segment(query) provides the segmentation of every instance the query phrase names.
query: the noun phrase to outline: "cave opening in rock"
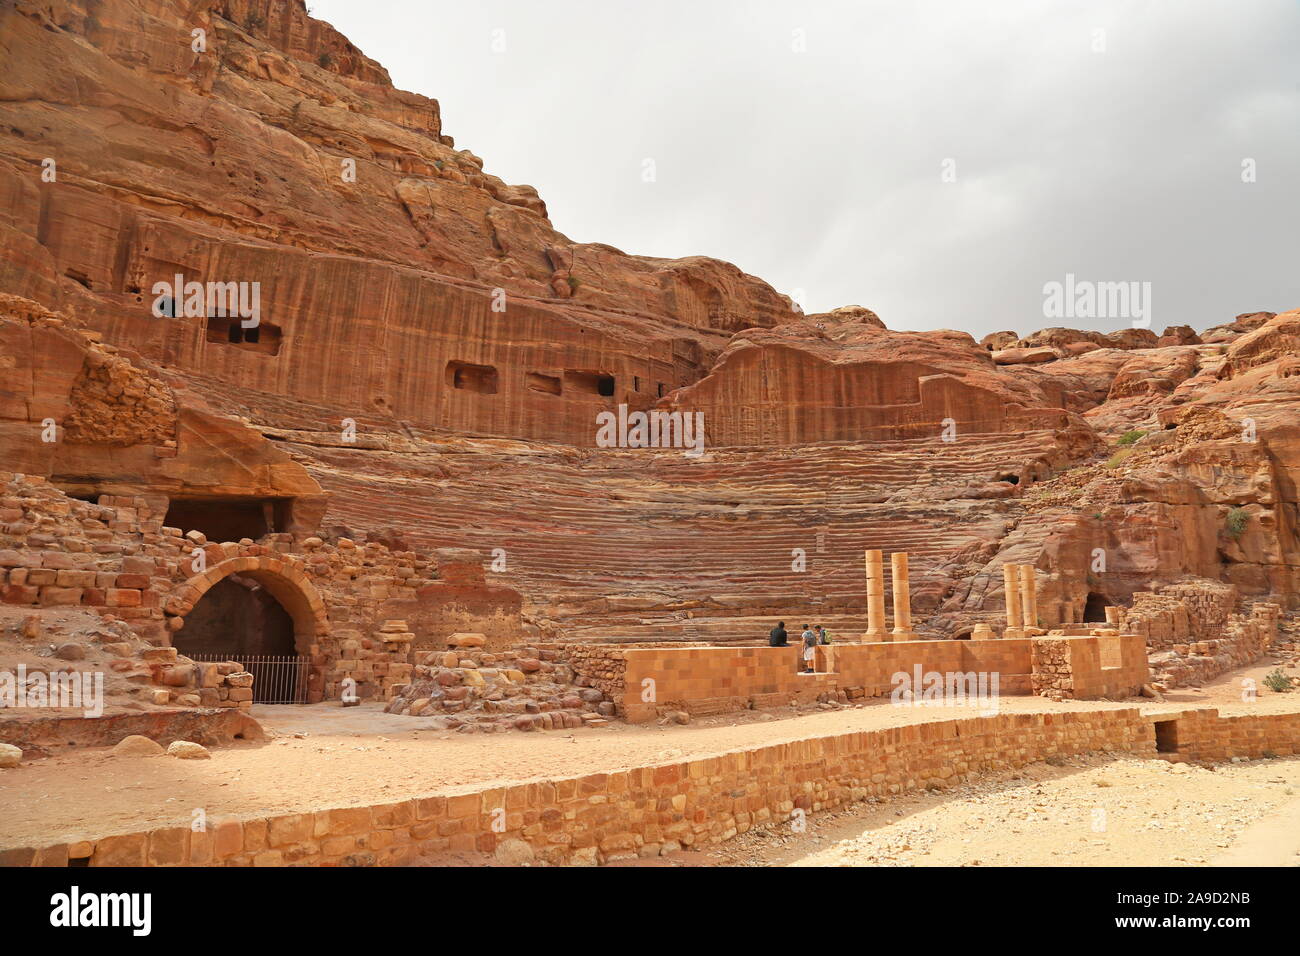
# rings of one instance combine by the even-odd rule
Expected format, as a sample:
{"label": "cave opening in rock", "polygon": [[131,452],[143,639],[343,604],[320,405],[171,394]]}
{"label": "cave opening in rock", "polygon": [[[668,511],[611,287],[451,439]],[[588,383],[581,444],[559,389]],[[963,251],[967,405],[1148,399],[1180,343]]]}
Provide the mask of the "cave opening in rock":
{"label": "cave opening in rock", "polygon": [[182,629],[176,633],[173,643],[180,653],[202,661],[237,661],[254,676],[252,700],[256,703],[290,703],[305,699],[306,663],[296,649],[294,621],[286,608],[255,579],[232,573],[210,587],[185,617]]}
{"label": "cave opening in rock", "polygon": [[268,534],[284,530],[287,526],[291,503],[288,499],[252,498],[217,498],[191,499],[177,498],[170,501],[164,524],[169,527],[180,528],[182,532],[200,531],[212,542],[239,541],[242,537],[257,540]]}
{"label": "cave opening in rock", "polygon": [[1083,623],[1103,623],[1107,621],[1105,610],[1111,603],[1104,595],[1096,592],[1089,592],[1084,609]]}
{"label": "cave opening in rock", "polygon": [[228,655],[231,660],[241,661],[244,657],[260,655],[296,655],[294,621],[282,605],[258,581],[232,573],[209,588],[185,617],[184,627],[175,635],[174,644],[182,654]]}
{"label": "cave opening in rock", "polygon": [[1009,483],[1017,486],[1020,482],[1019,476],[1011,473],[999,475],[996,480]]}
{"label": "cave opening in rock", "polygon": [[250,327],[245,326],[243,320],[237,317],[209,316],[206,321],[205,340],[210,343],[228,345],[237,345],[244,349],[260,352],[271,355],[277,355],[282,342],[282,330],[277,326],[268,322],[261,322]]}

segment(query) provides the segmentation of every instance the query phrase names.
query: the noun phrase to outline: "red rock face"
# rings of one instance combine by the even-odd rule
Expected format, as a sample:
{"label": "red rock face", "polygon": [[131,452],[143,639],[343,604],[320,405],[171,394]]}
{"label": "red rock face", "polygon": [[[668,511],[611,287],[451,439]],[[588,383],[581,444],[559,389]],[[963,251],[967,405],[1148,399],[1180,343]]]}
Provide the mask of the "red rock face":
{"label": "red rock face", "polygon": [[[178,0],[84,5],[21,2],[0,10],[5,54],[0,80],[0,287],[65,312],[160,364],[282,396],[331,404],[354,416],[375,412],[410,422],[492,434],[591,442],[595,411],[619,400],[643,405],[702,375],[731,332],[793,318],[788,300],[733,266],[710,259],[660,260],[629,256],[607,246],[576,244],[553,229],[535,189],[505,185],[442,134],[437,102],[391,88],[385,71],[295,2],[235,3],[197,9]],[[227,324],[205,315],[160,320],[152,314],[155,282],[258,282],[264,321],[257,345],[229,342]],[[206,52],[193,52],[191,30],[205,30]],[[40,178],[46,157],[55,161],[53,183]]]}
{"label": "red rock face", "polygon": [[711,445],[787,445],[818,441],[917,438],[952,441],[964,433],[1014,432],[1070,426],[1072,418],[1051,395],[1031,382],[1001,373],[968,334],[951,332],[893,333],[880,326],[835,318],[833,313],[769,330],[752,330],[735,337],[707,377],[673,396],[673,409],[702,412]]}
{"label": "red rock face", "polygon": [[[18,0],[0,6],[0,396],[0,447],[7,470],[43,475],[72,495],[143,495],[158,504],[265,503],[276,531],[391,542],[393,552],[456,547],[503,559],[485,578],[480,563],[443,556],[438,580],[381,608],[423,631],[483,630],[500,642],[522,628],[532,635],[740,640],[763,636],[772,616],[818,618],[840,634],[864,628],[863,549],[911,552],[914,624],[926,636],[948,636],[1002,616],[1002,563],[1036,564],[1045,624],[1081,620],[1090,606],[1191,577],[1231,584],[1241,598],[1297,603],[1300,512],[1300,313],[1247,313],[1216,329],[998,332],[977,343],[964,331],[896,332],[860,305],[805,317],[766,283],[714,258],[661,260],[571,241],[556,229],[535,189],[505,184],[443,132],[437,101],[393,89],[385,70],[294,0],[233,0],[196,6],[181,0]],[[597,448],[597,415],[620,407],[703,416],[706,446],[698,458],[670,449]],[[261,307],[256,337],[204,301],[193,315],[157,300],[178,274],[182,283],[256,283]],[[35,438],[48,418],[62,431],[53,444]]]}

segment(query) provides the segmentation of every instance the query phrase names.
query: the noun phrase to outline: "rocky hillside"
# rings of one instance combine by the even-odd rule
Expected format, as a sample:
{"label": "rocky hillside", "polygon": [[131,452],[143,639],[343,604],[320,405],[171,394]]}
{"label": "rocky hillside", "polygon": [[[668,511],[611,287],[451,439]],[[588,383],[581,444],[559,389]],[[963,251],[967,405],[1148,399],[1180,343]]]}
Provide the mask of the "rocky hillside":
{"label": "rocky hillside", "polygon": [[[81,498],[117,491],[277,507],[276,530],[424,547],[468,547],[493,560],[493,578],[526,596],[525,616],[543,635],[738,640],[763,634],[768,616],[821,617],[843,632],[861,628],[863,549],[911,551],[915,624],[928,636],[960,635],[1002,613],[1002,562],[1037,564],[1044,625],[1095,619],[1099,608],[1184,579],[1228,583],[1243,602],[1269,598],[1294,608],[1300,579],[1300,313],[1252,312],[1212,329],[1000,332],[978,343],[965,331],[899,332],[857,305],[806,317],[764,282],[715,259],[658,260],[565,238],[534,188],[505,184],[443,131],[437,101],[395,89],[383,68],[294,0],[11,0],[0,5],[0,292],[1,444],[12,469],[44,476]],[[669,450],[596,447],[596,415],[624,406],[703,415],[708,449],[697,459]],[[262,305],[255,335],[212,306],[159,309],[158,283],[256,284]],[[63,430],[55,445],[37,439],[46,418]]]}

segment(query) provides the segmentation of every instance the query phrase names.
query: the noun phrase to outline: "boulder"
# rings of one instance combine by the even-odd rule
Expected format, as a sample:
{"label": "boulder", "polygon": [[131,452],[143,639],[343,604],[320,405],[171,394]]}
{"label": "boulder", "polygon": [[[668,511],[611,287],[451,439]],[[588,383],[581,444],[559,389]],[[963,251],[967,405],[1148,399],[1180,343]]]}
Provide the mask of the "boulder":
{"label": "boulder", "polygon": [[200,744],[189,741],[178,740],[171,743],[166,750],[167,755],[181,759],[210,759],[210,752]]}
{"label": "boulder", "polygon": [[0,768],[10,768],[17,767],[22,760],[23,752],[19,747],[9,744],[0,743]]}
{"label": "boulder", "polygon": [[111,753],[115,756],[158,756],[170,751],[165,751],[160,744],[148,737],[141,735],[131,735],[124,738],[113,747]]}

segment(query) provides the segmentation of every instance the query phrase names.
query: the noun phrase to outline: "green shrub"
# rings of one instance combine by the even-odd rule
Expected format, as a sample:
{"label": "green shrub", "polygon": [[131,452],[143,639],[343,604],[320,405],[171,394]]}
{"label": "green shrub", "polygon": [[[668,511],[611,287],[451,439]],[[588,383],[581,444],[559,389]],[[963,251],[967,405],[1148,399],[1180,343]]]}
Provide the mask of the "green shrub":
{"label": "green shrub", "polygon": [[1249,519],[1249,514],[1244,507],[1234,507],[1228,511],[1225,524],[1228,535],[1235,540],[1241,536],[1247,526]]}
{"label": "green shrub", "polygon": [[1148,433],[1142,430],[1129,430],[1118,437],[1117,444],[1121,446],[1129,446],[1134,444]]}
{"label": "green shrub", "polygon": [[333,65],[334,59],[332,54],[328,51],[323,51],[317,58],[318,65],[323,69],[327,69]]}
{"label": "green shrub", "polygon": [[1105,467],[1112,469],[1116,467],[1134,453],[1135,449],[1131,447],[1127,447],[1118,451],[1105,463]]}
{"label": "green shrub", "polygon": [[1284,674],[1280,668],[1276,668],[1263,678],[1264,685],[1274,692],[1281,693],[1290,691],[1294,683],[1294,679]]}

